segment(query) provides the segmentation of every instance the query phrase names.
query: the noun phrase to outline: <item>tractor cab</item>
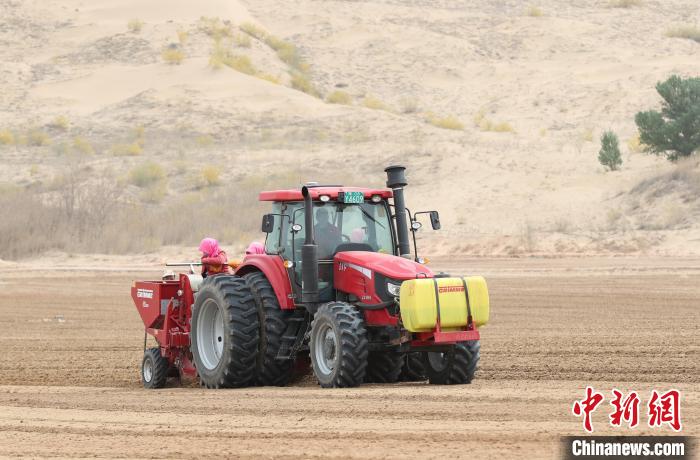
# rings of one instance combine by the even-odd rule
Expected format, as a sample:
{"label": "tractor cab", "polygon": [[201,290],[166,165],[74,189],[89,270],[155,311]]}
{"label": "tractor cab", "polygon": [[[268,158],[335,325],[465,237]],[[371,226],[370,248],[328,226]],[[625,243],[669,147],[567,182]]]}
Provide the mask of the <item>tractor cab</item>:
{"label": "tractor cab", "polygon": [[[392,220],[392,214],[387,199],[392,197],[392,190],[333,186],[307,185],[313,201],[311,221],[317,247],[319,292],[319,301],[333,301],[333,264],[336,253],[349,251],[363,251],[397,255],[397,248],[395,230]],[[261,200],[273,201],[272,213],[265,216],[264,224],[267,235],[265,246],[266,254],[277,254],[285,260],[294,292],[301,293],[303,265],[302,250],[305,240],[306,212],[301,190],[282,190],[261,193]]]}

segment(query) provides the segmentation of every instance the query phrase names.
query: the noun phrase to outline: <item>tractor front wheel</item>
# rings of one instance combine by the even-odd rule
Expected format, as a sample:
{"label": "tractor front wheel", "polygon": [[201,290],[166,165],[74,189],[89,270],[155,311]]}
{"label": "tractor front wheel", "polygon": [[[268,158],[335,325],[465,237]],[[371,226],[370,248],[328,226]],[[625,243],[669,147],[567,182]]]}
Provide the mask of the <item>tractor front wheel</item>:
{"label": "tractor front wheel", "polygon": [[170,366],[168,360],[162,356],[159,347],[153,347],[155,348],[150,348],[145,351],[141,369],[142,381],[145,388],[150,389],[155,389],[162,388],[165,386]]}
{"label": "tractor front wheel", "polygon": [[477,365],[480,358],[480,342],[478,341],[461,342],[456,344],[446,352],[427,352],[423,353],[423,363],[426,374],[430,383],[439,385],[460,384],[470,384],[476,371]]}
{"label": "tractor front wheel", "polygon": [[368,353],[367,333],[361,313],[351,305],[343,302],[331,302],[321,306],[316,313],[311,326],[310,349],[310,355],[315,376],[322,388],[354,387],[359,385],[363,382],[366,373]]}
{"label": "tractor front wheel", "polygon": [[259,325],[257,308],[249,286],[244,279],[236,276],[216,275],[206,279],[199,292],[192,311],[191,326],[191,349],[198,374],[202,385],[208,388],[248,387],[254,381],[259,342]]}

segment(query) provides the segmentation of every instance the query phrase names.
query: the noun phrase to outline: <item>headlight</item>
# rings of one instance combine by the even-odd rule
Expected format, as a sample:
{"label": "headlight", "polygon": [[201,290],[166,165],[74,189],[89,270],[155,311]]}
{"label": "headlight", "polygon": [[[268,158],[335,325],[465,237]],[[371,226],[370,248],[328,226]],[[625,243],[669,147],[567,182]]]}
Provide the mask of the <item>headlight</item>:
{"label": "headlight", "polygon": [[399,284],[387,283],[387,290],[389,294],[395,297],[397,297],[400,295],[400,291],[401,285]]}

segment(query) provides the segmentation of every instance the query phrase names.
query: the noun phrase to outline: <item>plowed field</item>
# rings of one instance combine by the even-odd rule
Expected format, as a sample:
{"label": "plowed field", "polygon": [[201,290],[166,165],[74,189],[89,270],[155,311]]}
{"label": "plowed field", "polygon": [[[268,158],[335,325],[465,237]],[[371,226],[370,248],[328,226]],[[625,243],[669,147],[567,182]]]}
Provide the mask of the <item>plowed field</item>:
{"label": "plowed field", "polygon": [[[0,268],[0,418],[0,456],[67,457],[137,457],[182,458],[202,457],[299,458],[322,457],[350,458],[463,457],[553,458],[558,455],[559,435],[583,433],[581,421],[571,414],[571,405],[589,384],[609,397],[611,388],[639,392],[645,405],[650,390],[681,389],[683,434],[700,435],[700,259],[523,259],[519,260],[438,260],[432,265],[451,273],[483,273],[491,290],[492,322],[482,330],[482,360],[473,385],[440,387],[423,384],[368,385],[348,390],[321,390],[311,377],[292,387],[207,391],[191,385],[150,392],[140,388],[139,371],[143,342],[142,324],[128,294],[132,279],[158,277],[158,268],[148,272]],[[639,428],[614,430],[608,425],[609,399],[593,415],[596,434],[672,434],[668,428],[647,429],[645,412]]]}

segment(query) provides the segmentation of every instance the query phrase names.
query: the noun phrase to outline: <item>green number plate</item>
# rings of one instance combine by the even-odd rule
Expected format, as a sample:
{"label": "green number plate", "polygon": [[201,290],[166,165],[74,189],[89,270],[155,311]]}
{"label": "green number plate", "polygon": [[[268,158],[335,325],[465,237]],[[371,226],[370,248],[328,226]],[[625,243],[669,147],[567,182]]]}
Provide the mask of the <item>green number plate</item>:
{"label": "green number plate", "polygon": [[364,196],[363,192],[344,192],[343,201],[345,203],[354,203],[358,204],[364,202]]}

